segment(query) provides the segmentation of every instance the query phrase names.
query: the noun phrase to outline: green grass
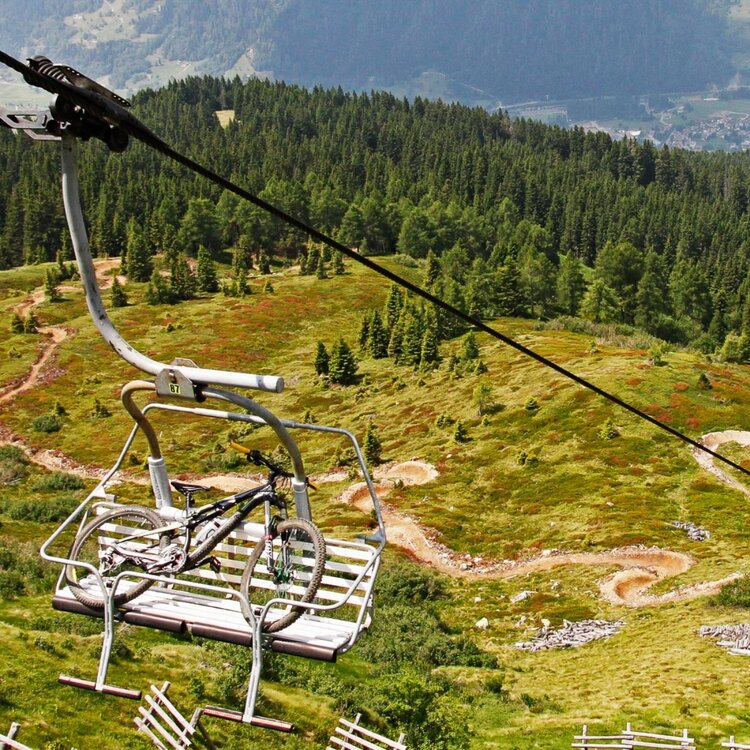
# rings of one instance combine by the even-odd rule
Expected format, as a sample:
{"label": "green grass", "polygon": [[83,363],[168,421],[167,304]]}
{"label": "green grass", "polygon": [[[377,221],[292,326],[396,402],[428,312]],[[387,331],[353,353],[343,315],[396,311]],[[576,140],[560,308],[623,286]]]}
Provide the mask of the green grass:
{"label": "green grass", "polygon": [[[431,484],[394,490],[387,502],[435,530],[440,540],[458,552],[500,559],[531,556],[545,549],[596,551],[631,544],[657,545],[691,554],[697,562],[684,576],[661,583],[655,591],[722,577],[735,570],[747,570],[744,497],[701,470],[683,444],[484,335],[477,336],[487,375],[455,377],[444,366],[424,376],[386,360],[361,359],[359,386],[322,388],[313,374],[316,341],[331,345],[342,332],[353,346],[363,311],[383,303],[389,287],[371,274],[349,266],[349,274],[323,281],[287,273],[273,276],[275,295],[262,294],[260,279],[247,299],[206,298],[172,307],[131,306],[112,311],[112,319],[132,344],[162,362],[186,355],[202,366],[283,375],[288,383],[284,394],[249,394],[284,417],[300,420],[309,409],[319,423],[343,427],[362,437],[370,420],[376,425],[386,460],[424,459],[437,465],[441,476]],[[584,722],[597,729],[619,730],[627,720],[647,730],[687,728],[709,746],[730,733],[750,741],[747,663],[696,635],[700,625],[743,621],[743,611],[702,599],[638,611],[606,605],[598,596],[598,581],[615,568],[572,566],[501,581],[479,580],[448,581],[450,596],[439,608],[450,628],[470,635],[498,657],[503,693],[476,688],[488,679],[470,668],[440,668],[466,692],[476,748],[565,748]],[[36,592],[0,603],[0,638],[7,653],[0,670],[0,727],[15,719],[25,724],[21,740],[37,746],[56,737],[74,738],[77,747],[144,747],[130,727],[135,705],[56,686],[58,671],[94,674],[93,636],[34,630],[29,623],[53,615],[47,592]],[[745,428],[750,421],[750,374],[745,367],[716,363],[686,352],[668,352],[663,368],[648,364],[647,352],[602,343],[591,353],[589,335],[536,329],[533,322],[505,319],[493,323],[498,329],[696,438],[709,431]],[[92,329],[80,292],[66,292],[64,302],[38,308],[41,322],[64,323],[73,331],[57,352],[53,375],[45,384],[2,406],[0,421],[36,448],[59,449],[81,463],[104,467],[112,464],[131,425],[117,401],[120,386],[139,374],[117,358]],[[111,673],[114,683],[144,687],[147,681],[172,680],[177,703],[190,707],[196,701],[186,692],[192,669],[205,681],[209,702],[221,703],[219,675],[202,666],[202,646],[134,628],[124,637],[135,658],[118,660]],[[304,734],[290,739],[210,721],[210,733],[231,748],[258,741],[276,749],[320,745],[338,717],[332,698],[267,682],[265,711],[298,719]],[[155,419],[171,472],[187,476],[216,472],[215,447],[225,449],[231,430],[225,423],[160,414]],[[0,489],[0,535],[38,546],[54,526],[10,512],[31,498],[51,503],[82,496],[29,464],[25,479]],[[588,617],[626,620],[618,636],[574,650],[530,654],[513,648],[546,619],[554,624]],[[370,518],[333,501],[343,482],[312,494],[314,516],[327,533],[351,537],[369,527]],[[10,310],[44,277],[41,268],[0,272],[0,327],[9,321]],[[329,469],[342,439],[299,433],[309,474]],[[36,358],[36,344],[20,335],[1,342],[20,351],[18,359],[0,359],[0,385],[20,376]],[[475,387],[489,382],[499,409],[483,424],[472,401]],[[57,401],[67,409],[59,433],[32,432],[32,420],[53,410]],[[372,679],[355,651],[322,674]],[[669,523],[686,519],[711,530],[710,540],[696,544]],[[436,427],[440,414],[464,421],[469,442],[453,443],[452,426]],[[242,441],[267,451],[276,445],[270,430],[260,428]],[[143,487],[128,485],[116,488],[122,498],[150,503]],[[609,441],[598,434],[609,418],[620,434]],[[113,414],[101,420],[91,415],[96,398]],[[511,605],[510,598],[524,589],[537,592],[526,601]],[[126,286],[132,302],[142,299],[143,285]],[[443,356],[462,350],[459,340],[443,344]],[[714,386],[706,392],[696,386],[703,371]],[[141,462],[147,451],[140,437],[132,448]],[[745,450],[723,447],[735,460],[746,461]],[[487,632],[472,627],[483,616],[491,622]],[[534,396],[541,407],[532,413],[523,406]],[[521,450],[539,460],[519,464]],[[391,549],[386,568],[403,555]]]}

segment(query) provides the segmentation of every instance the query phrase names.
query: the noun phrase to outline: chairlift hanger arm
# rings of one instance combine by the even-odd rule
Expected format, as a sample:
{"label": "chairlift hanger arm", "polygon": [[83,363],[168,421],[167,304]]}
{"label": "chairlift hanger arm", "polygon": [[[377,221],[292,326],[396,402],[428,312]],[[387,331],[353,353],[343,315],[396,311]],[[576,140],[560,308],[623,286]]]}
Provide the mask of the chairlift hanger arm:
{"label": "chairlift hanger arm", "polygon": [[286,223],[298,229],[316,241],[325,244],[416,295],[452,314],[471,326],[527,356],[682,441],[750,477],[750,470],[713,450],[611,393],[518,342],[475,317],[464,312],[397,274],[383,267],[297,218],[262,199],[175,150],[144,125],[124,107],[96,92],[71,85],[33,70],[0,50],[0,61],[22,74],[27,82],[63,96],[72,104],[81,108],[100,121],[122,128],[126,133],[214,183],[244,199]]}

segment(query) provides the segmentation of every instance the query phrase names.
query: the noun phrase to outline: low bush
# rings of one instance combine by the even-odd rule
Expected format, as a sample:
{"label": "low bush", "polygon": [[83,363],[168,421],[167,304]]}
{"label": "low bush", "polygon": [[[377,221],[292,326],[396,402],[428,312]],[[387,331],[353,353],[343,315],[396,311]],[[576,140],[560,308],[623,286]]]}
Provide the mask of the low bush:
{"label": "low bush", "polygon": [[84,483],[80,478],[74,475],[61,472],[54,472],[42,477],[33,483],[32,490],[37,491],[74,491],[83,489]]}
{"label": "low bush", "polygon": [[746,608],[750,608],[750,577],[746,576],[729,583],[721,588],[720,592],[711,600],[714,604],[722,606],[730,606]]}
{"label": "low bush", "polygon": [[62,425],[58,417],[52,413],[47,415],[42,415],[34,419],[32,423],[32,429],[36,432],[51,433],[59,431]]}

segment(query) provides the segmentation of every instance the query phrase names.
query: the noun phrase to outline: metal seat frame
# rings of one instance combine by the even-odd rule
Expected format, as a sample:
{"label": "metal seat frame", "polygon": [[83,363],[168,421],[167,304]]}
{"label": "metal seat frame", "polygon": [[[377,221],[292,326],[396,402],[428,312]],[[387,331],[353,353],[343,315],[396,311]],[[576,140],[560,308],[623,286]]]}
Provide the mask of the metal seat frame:
{"label": "metal seat frame", "polygon": [[[0,124],[38,140],[61,142],[63,202],[67,221],[90,316],[95,326],[104,339],[126,362],[154,377],[150,380],[133,381],[122,388],[122,403],[136,422],[115,464],[89,495],[41,547],[41,557],[64,566],[73,562],[65,554],[51,549],[64,533],[81,527],[95,503],[109,503],[114,499],[106,487],[117,472],[137,432],[141,429],[149,444],[148,468],[157,512],[166,521],[177,519],[182,511],[174,507],[167,468],[156,433],[146,415],[147,411],[158,408],[181,413],[270,426],[290,457],[294,476],[291,481],[297,516],[311,519],[306,476],[300,451],[290,433],[290,429],[304,429],[347,436],[351,441],[372,499],[378,528],[366,541],[372,548],[372,555],[342,602],[329,605],[310,603],[304,605],[306,610],[324,613],[337,608],[353,597],[355,589],[370,575],[367,592],[362,599],[367,609],[370,605],[372,586],[386,538],[379,502],[356,439],[346,430],[279,419],[272,411],[241,394],[225,388],[254,389],[274,394],[282,391],[285,383],[281,377],[202,368],[189,359],[176,357],[169,365],[155,360],[131,346],[115,328],[103,304],[92,259],[81,205],[77,163],[78,145],[76,135],[63,124],[52,131],[62,133],[62,137],[51,135],[48,126],[53,118],[48,110],[28,114],[10,113],[0,108]],[[121,615],[113,605],[114,590],[104,597],[104,636],[97,677],[94,681],[61,675],[61,680],[66,684],[139,700],[141,692],[106,684],[106,678],[114,635],[115,620]],[[264,648],[270,640],[261,629],[270,607],[283,600],[271,600],[252,624],[253,667],[244,712],[217,709],[213,714],[249,723],[260,724],[254,712]],[[132,572],[131,576],[152,577],[166,585],[179,584],[236,598],[245,596],[233,589],[197,582],[186,582]],[[201,403],[208,398],[238,406],[244,413],[164,403],[164,397]],[[141,410],[132,397],[138,390],[156,394],[157,400]],[[102,578],[92,565],[80,564],[96,577],[103,592],[107,594]],[[361,609],[352,643],[364,629],[364,613]],[[269,726],[285,723],[267,720]],[[64,568],[57,587],[64,579]]]}

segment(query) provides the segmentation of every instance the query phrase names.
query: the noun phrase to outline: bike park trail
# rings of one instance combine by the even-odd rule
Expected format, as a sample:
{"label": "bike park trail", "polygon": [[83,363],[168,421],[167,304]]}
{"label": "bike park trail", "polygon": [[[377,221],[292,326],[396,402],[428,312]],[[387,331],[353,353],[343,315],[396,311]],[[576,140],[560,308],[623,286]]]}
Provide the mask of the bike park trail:
{"label": "bike park trail", "polygon": [[[740,576],[738,572],[719,580],[680,587],[664,594],[650,595],[647,590],[657,582],[683,574],[695,563],[689,554],[652,547],[627,547],[599,552],[568,552],[557,550],[546,550],[536,557],[522,560],[490,560],[455,551],[439,541],[437,531],[421,525],[415,520],[384,502],[383,513],[389,541],[405,549],[416,559],[451,577],[478,579],[505,579],[567,565],[617,566],[622,569],[599,582],[601,596],[611,603],[634,607],[651,606],[686,600],[715,593],[724,585]],[[56,375],[52,366],[55,351],[72,332],[64,326],[47,326],[38,328],[46,340],[35,363],[26,374],[0,391],[0,409],[18,395],[39,386]],[[53,471],[65,471],[85,479],[98,481],[107,473],[105,469],[79,464],[58,450],[42,450],[29,447],[21,436],[14,434],[0,422],[0,444],[11,444],[20,447],[30,460]],[[428,463],[414,460],[380,467],[374,471],[375,488],[379,498],[386,498],[395,487],[426,484],[439,478],[437,470]],[[248,487],[248,475],[221,474],[203,477],[199,480],[225,492],[234,492]],[[729,441],[750,447],[750,432],[730,430],[706,434],[701,440],[708,447],[714,449]],[[341,493],[338,500],[370,512],[369,490],[364,483],[355,483]],[[711,457],[696,449],[693,454],[699,464],[723,482],[749,495],[749,489],[715,466]],[[108,272],[119,265],[120,259],[95,260],[97,276],[103,289],[110,287],[114,279]],[[44,300],[44,290],[37,289],[15,309],[23,315]],[[345,472],[330,472],[310,479],[316,483],[346,480]],[[133,473],[120,472],[121,479],[144,485],[148,485],[148,479]]]}

